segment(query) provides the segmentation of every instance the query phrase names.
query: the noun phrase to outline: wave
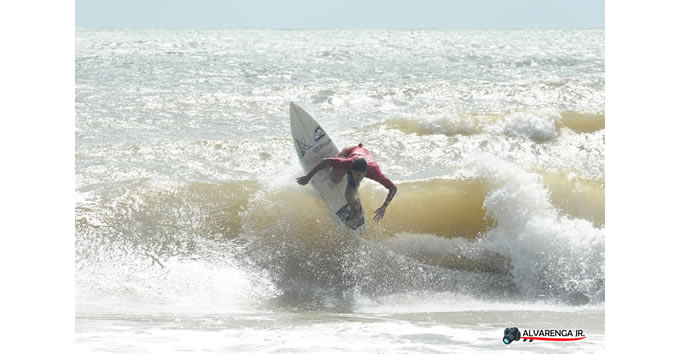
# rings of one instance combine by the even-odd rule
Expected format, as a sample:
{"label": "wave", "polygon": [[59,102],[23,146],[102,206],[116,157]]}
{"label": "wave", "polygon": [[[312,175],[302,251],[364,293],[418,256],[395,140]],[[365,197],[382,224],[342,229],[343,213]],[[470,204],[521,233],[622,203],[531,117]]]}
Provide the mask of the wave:
{"label": "wave", "polygon": [[[530,172],[490,156],[477,157],[477,178],[465,180],[434,179],[399,183],[399,193],[381,224],[371,223],[362,238],[350,237],[335,223],[320,197],[312,190],[289,182],[235,181],[220,183],[176,183],[136,179],[96,193],[81,191],[76,209],[76,256],[79,308],[134,307],[141,302],[148,311],[166,303],[177,311],[237,311],[246,307],[281,306],[340,308],[357,300],[418,291],[449,292],[485,300],[506,300],[549,299],[579,304],[604,301],[604,213],[592,213],[590,221],[577,215],[585,205],[594,210],[603,209],[604,184],[578,178],[573,175]],[[385,192],[369,183],[360,190],[366,210],[380,205]],[[115,294],[110,301],[101,300],[104,294]]]}
{"label": "wave", "polygon": [[571,111],[566,111],[558,114],[554,113],[517,112],[505,114],[476,114],[454,115],[416,116],[397,117],[369,127],[382,126],[389,129],[395,129],[407,134],[426,135],[466,136],[486,133],[493,134],[502,134],[507,136],[528,138],[537,142],[544,142],[552,140],[559,136],[561,128],[567,128],[577,133],[590,133],[605,129],[605,114],[582,113]]}
{"label": "wave", "polygon": [[[176,311],[227,311],[276,306],[342,308],[358,299],[388,298],[394,294],[423,291],[437,293],[448,292],[483,300],[514,299],[550,299],[572,303],[603,302],[604,184],[582,179],[571,173],[530,172],[487,155],[476,158],[477,179],[433,179],[399,183],[399,193],[381,224],[371,223],[363,238],[350,237],[337,227],[319,196],[313,191],[277,177],[276,181],[234,181],[219,183],[187,183],[134,180],[96,191],[80,191],[76,211],[76,256],[79,309],[127,308],[142,304],[146,310],[155,311],[164,304]],[[381,204],[385,191],[368,183],[361,190],[365,207],[370,210]],[[592,221],[576,215],[586,207],[603,213],[586,212]]]}
{"label": "wave", "polygon": [[594,132],[605,129],[605,115],[597,113],[582,113],[571,111],[565,111],[560,114],[561,118],[558,122],[558,124],[579,133],[587,133]]}
{"label": "wave", "polygon": [[603,227],[605,224],[605,180],[600,178],[594,179],[583,178],[573,172],[563,172],[559,173],[547,171],[541,171],[537,173],[542,177],[542,183],[546,186],[550,201],[559,212],[564,215],[569,217],[581,219],[591,222],[595,227]]}
{"label": "wave", "polygon": [[[289,183],[269,189],[257,181],[250,180],[215,183],[196,183],[178,184],[153,182],[147,179],[122,184],[103,193],[95,200],[83,201],[76,207],[76,230],[80,235],[96,234],[103,228],[115,229],[120,232],[133,231],[123,239],[132,246],[154,243],[172,244],[172,238],[179,234],[193,234],[210,239],[232,239],[240,236],[243,232],[265,230],[287,221],[296,234],[312,238],[320,230],[335,225],[322,199],[312,190]],[[403,232],[430,234],[448,237],[474,238],[496,225],[495,218],[488,215],[484,203],[492,186],[488,178],[470,179],[433,179],[398,183],[399,195],[390,206],[382,224],[369,223],[367,232],[368,238],[381,239]],[[565,216],[584,219],[599,227],[605,224],[604,203],[604,181],[581,178],[571,172],[557,173],[542,171],[538,175],[547,189],[550,202]],[[360,191],[367,215],[380,206],[385,198],[385,191],[379,186],[367,182]]]}
{"label": "wave", "polygon": [[567,217],[560,214],[550,201],[548,189],[543,187],[540,176],[526,172],[515,166],[490,156],[483,156],[480,160],[480,168],[489,178],[493,187],[484,203],[487,213],[496,220],[497,226],[484,235],[482,241],[486,249],[497,252],[508,258],[511,264],[510,270],[513,280],[522,294],[528,296],[567,297],[574,301],[604,301],[604,229],[595,227],[589,222],[582,219]]}

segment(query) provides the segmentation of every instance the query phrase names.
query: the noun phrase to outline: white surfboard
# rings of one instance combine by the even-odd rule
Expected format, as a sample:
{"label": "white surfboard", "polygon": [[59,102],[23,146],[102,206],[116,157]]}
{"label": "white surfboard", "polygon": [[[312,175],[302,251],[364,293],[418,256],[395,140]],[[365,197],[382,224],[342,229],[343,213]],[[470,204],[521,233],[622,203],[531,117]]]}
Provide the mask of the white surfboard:
{"label": "white surfboard", "polygon": [[[339,150],[328,135],[312,117],[295,103],[291,102],[290,107],[290,120],[293,142],[305,174],[312,170],[323,158],[332,157],[337,157]],[[355,210],[346,202],[345,191],[347,184],[347,175],[338,183],[334,183],[331,179],[331,169],[327,168],[317,172],[311,180],[312,184],[321,195],[333,213],[341,223],[354,230],[365,231],[365,224],[363,210]]]}

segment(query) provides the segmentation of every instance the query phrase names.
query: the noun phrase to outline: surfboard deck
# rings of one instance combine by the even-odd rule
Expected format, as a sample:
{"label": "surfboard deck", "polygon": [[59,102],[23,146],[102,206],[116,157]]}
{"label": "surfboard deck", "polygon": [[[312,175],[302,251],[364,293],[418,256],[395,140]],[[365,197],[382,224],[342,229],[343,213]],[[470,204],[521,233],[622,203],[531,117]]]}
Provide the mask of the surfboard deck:
{"label": "surfboard deck", "polygon": [[[305,174],[312,170],[323,158],[332,157],[337,157],[339,150],[330,137],[315,119],[295,103],[290,102],[290,123],[294,146]],[[316,173],[311,180],[312,184],[326,202],[332,212],[340,222],[353,230],[365,231],[365,219],[361,207],[357,210],[347,203],[345,196],[345,189],[347,185],[347,175],[337,184],[331,180],[330,167]]]}

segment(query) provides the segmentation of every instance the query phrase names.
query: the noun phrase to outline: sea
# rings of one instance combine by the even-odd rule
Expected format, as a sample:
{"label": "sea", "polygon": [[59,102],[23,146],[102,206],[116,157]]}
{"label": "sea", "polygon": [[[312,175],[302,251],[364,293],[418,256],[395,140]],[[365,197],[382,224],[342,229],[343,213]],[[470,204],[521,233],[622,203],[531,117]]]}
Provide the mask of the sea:
{"label": "sea", "polygon": [[[75,340],[78,353],[223,353],[227,352],[402,353],[485,352],[599,352],[605,349],[605,82],[604,29],[420,30],[200,30],[86,29],[75,30]],[[388,190],[373,181],[364,181],[359,191],[367,218],[367,230],[360,235],[340,226],[312,185],[300,186],[294,180],[303,174],[291,137],[289,118],[290,101],[300,105],[320,123],[339,148],[363,143],[399,190],[381,222],[372,221],[373,212],[383,203]],[[584,339],[570,341],[520,340],[503,344],[506,327],[523,331],[582,330]]]}

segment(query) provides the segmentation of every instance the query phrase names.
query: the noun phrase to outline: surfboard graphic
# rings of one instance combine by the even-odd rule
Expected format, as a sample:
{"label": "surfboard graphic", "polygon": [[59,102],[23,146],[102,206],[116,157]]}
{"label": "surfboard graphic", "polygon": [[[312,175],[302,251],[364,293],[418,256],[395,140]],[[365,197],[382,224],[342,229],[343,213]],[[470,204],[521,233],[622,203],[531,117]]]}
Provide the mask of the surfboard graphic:
{"label": "surfboard graphic", "polygon": [[[339,150],[330,137],[315,119],[295,103],[291,102],[290,107],[290,122],[294,146],[305,174],[309,173],[324,157],[337,157]],[[316,173],[310,182],[321,195],[331,210],[343,224],[354,230],[364,231],[365,225],[363,210],[356,210],[349,205],[345,198],[345,190],[347,183],[347,175],[338,183],[334,183],[331,179],[330,169],[325,169]]]}

